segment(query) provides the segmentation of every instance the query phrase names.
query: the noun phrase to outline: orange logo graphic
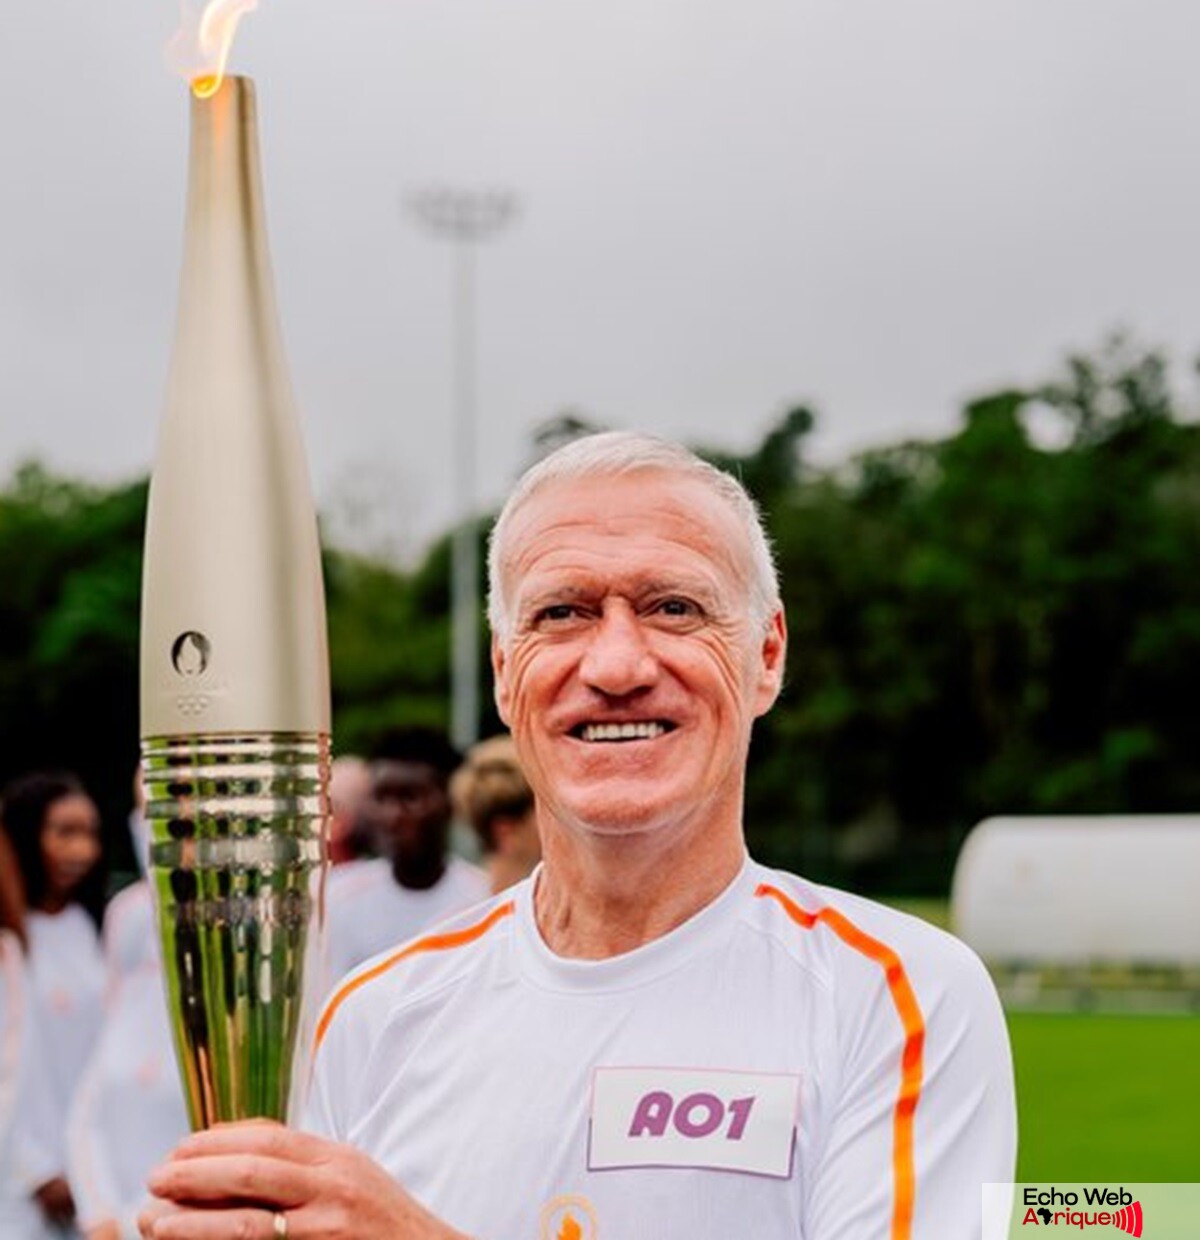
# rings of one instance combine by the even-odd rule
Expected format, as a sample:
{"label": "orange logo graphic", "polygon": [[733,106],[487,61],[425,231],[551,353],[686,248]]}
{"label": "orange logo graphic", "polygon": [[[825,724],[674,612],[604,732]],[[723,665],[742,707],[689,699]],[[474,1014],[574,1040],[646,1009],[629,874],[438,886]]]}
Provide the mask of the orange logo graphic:
{"label": "orange logo graphic", "polygon": [[542,1209],[540,1223],[540,1240],[597,1240],[599,1233],[594,1208],[586,1198],[579,1195],[563,1195],[551,1199]]}

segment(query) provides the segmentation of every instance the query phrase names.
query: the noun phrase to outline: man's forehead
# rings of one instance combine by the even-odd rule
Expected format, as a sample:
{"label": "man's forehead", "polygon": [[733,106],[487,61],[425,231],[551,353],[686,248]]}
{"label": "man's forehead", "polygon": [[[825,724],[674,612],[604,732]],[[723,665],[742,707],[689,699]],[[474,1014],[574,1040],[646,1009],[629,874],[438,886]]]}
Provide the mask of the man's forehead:
{"label": "man's forehead", "polygon": [[698,478],[653,468],[616,475],[557,480],[540,488],[511,516],[507,570],[524,574],[541,556],[569,548],[581,533],[609,535],[615,540],[638,536],[654,537],[729,564],[742,576],[750,553],[746,531],[728,505]]}

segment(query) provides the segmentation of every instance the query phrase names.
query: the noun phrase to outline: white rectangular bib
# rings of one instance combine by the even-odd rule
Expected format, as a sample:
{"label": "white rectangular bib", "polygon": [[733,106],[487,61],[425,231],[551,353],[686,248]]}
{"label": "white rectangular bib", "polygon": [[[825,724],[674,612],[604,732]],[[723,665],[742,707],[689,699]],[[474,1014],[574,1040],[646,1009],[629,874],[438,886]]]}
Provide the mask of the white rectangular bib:
{"label": "white rectangular bib", "polygon": [[800,1079],[797,1075],[677,1068],[600,1067],[594,1071],[589,1142],[589,1169],[594,1171],[638,1167],[679,1167],[734,1171],[778,1178],[790,1176],[799,1103]]}

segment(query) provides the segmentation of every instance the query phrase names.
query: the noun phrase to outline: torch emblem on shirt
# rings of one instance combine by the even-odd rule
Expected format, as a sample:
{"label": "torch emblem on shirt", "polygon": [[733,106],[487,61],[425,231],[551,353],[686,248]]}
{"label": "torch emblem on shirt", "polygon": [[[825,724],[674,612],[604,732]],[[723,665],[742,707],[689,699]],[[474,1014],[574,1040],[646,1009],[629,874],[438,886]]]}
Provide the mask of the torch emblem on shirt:
{"label": "torch emblem on shirt", "polygon": [[578,1195],[565,1195],[553,1198],[544,1207],[541,1215],[540,1240],[595,1240],[599,1235],[594,1209],[586,1198]]}

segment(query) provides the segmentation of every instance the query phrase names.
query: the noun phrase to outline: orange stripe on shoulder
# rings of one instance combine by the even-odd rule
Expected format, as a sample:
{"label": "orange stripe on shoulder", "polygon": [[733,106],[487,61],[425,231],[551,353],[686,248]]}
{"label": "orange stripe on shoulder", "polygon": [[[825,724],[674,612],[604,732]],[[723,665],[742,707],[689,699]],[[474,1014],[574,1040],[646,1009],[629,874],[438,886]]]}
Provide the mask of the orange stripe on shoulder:
{"label": "orange stripe on shoulder", "polygon": [[902,961],[893,949],[864,932],[840,912],[825,906],[814,912],[808,911],[779,889],[768,884],[760,884],[755,891],[756,896],[775,900],[795,923],[808,930],[823,922],[848,946],[880,966],[883,970],[891,998],[904,1032],[904,1043],[900,1066],[900,1085],[893,1118],[893,1171],[895,1190],[890,1240],[911,1240],[915,1194],[914,1119],[923,1082],[924,1018]]}
{"label": "orange stripe on shoulder", "polygon": [[378,977],[406,959],[422,953],[451,950],[468,944],[480,938],[499,922],[514,912],[514,902],[510,900],[498,906],[480,921],[462,930],[427,936],[416,940],[385,958],[369,969],[356,975],[339,988],[327,1002],[316,1030],[314,1044],[314,1053],[320,1046],[336,1011],[349,996],[362,986]]}

